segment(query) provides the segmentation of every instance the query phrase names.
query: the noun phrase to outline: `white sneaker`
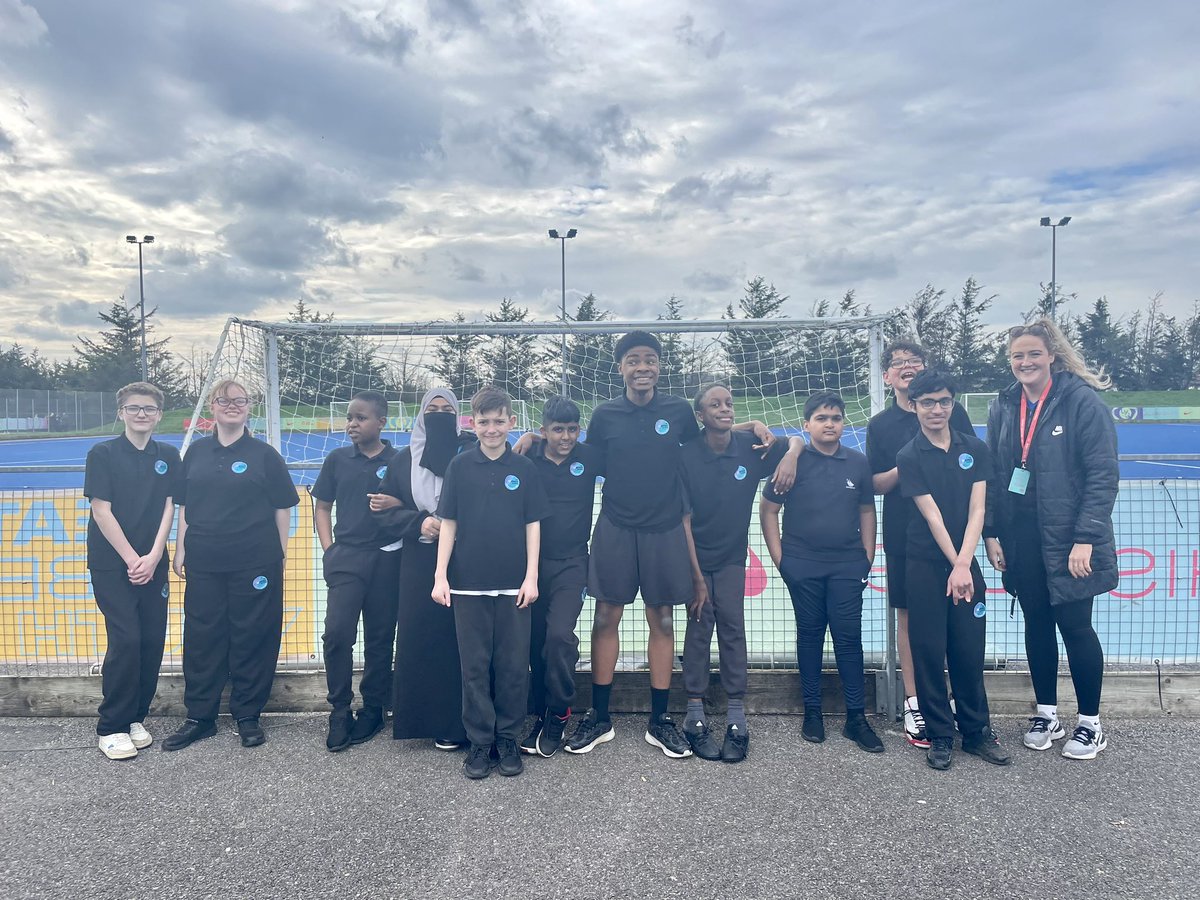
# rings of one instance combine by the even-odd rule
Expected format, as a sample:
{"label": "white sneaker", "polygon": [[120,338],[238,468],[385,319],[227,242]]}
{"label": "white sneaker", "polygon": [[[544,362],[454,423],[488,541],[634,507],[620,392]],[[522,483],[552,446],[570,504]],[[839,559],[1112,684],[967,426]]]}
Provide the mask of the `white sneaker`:
{"label": "white sneaker", "polygon": [[1023,743],[1027,748],[1037,751],[1051,750],[1054,741],[1064,738],[1066,733],[1057,717],[1051,719],[1040,715],[1029,718],[1030,727],[1023,739]]}
{"label": "white sneaker", "polygon": [[141,722],[133,722],[129,728],[129,736],[134,747],[140,750],[150,746],[154,742],[151,735]]}
{"label": "white sneaker", "polygon": [[138,751],[131,739],[130,734],[126,733],[117,733],[99,737],[98,745],[100,750],[111,760],[119,760],[133,758],[138,755]]}
{"label": "white sneaker", "polygon": [[906,738],[911,745],[921,748],[928,748],[930,744],[924,720],[919,708],[917,698],[913,697],[906,700],[904,710],[904,730]]}
{"label": "white sneaker", "polygon": [[1083,725],[1078,725],[1074,731],[1071,738],[1064,746],[1062,756],[1070,759],[1085,760],[1094,759],[1107,745],[1106,738],[1101,727],[1093,730]]}

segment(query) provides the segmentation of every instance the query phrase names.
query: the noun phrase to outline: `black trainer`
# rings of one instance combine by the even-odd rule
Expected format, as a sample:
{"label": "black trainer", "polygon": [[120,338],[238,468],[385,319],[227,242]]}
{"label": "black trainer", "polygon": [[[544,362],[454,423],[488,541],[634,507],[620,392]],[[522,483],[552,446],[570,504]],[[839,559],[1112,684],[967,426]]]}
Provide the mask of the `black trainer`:
{"label": "black trainer", "polygon": [[988,762],[1000,766],[1008,766],[1011,762],[1011,757],[1001,746],[996,735],[989,726],[985,726],[976,736],[964,737],[962,744],[963,751],[975,755]]}
{"label": "black trainer", "polygon": [[826,736],[822,713],[819,707],[805,707],[802,731],[802,737],[807,741],[815,743],[825,742]]}
{"label": "black trainer", "polygon": [[370,740],[384,727],[384,713],[381,707],[363,707],[356,715],[352,729],[350,740],[352,744],[361,744]]}
{"label": "black trainer", "polygon": [[331,752],[339,752],[351,745],[351,733],[353,717],[349,708],[337,708],[330,713],[326,742],[327,749]]}
{"label": "black trainer", "polygon": [[472,745],[463,764],[463,772],[467,778],[475,780],[486,778],[490,773],[492,766],[492,762],[490,757],[492,749],[490,745]]}
{"label": "black trainer", "polygon": [[499,758],[497,769],[502,776],[510,777],[520,775],[523,771],[523,762],[515,740],[508,739],[498,739],[496,747]]}
{"label": "black trainer", "polygon": [[843,731],[843,736],[855,742],[861,750],[871,753],[882,753],[885,749],[883,743],[874,731],[863,713],[854,713],[848,715]]}
{"label": "black trainer", "polygon": [[680,732],[669,714],[661,714],[651,718],[644,736],[647,743],[658,748],[667,756],[671,758],[684,758],[692,756],[693,752],[688,742]]}
{"label": "black trainer", "polygon": [[720,760],[722,756],[722,750],[713,737],[706,721],[696,721],[685,724],[684,736],[697,757],[707,760]]}
{"label": "black trainer", "polygon": [[544,719],[544,725],[536,740],[536,750],[539,755],[545,758],[550,758],[563,747],[565,728],[571,716],[569,708],[565,716],[560,717],[548,710]]}
{"label": "black trainer", "polygon": [[529,755],[535,755],[538,753],[537,744],[538,738],[542,731],[544,726],[544,719],[540,716],[535,722],[532,728],[525,738],[520,743],[519,748],[520,752]]}
{"label": "black trainer", "polygon": [[465,739],[460,740],[449,738],[438,738],[433,740],[433,745],[435,749],[446,752],[454,752],[468,748],[469,744]]}
{"label": "black trainer", "polygon": [[204,721],[188,719],[175,732],[163,740],[162,745],[164,751],[176,751],[184,748],[199,740],[216,735],[216,725],[214,721]]}
{"label": "black trainer", "polygon": [[926,752],[927,766],[939,770],[946,770],[951,768],[953,744],[953,738],[939,737],[930,739],[930,747]]}
{"label": "black trainer", "polygon": [[748,730],[735,724],[731,724],[727,728],[721,752],[721,760],[728,763],[737,763],[742,761],[747,757],[749,742]]}
{"label": "black trainer", "polygon": [[266,742],[266,735],[260,724],[258,716],[249,716],[237,720],[237,729],[240,736],[241,745],[246,748],[260,746]]}
{"label": "black trainer", "polygon": [[599,721],[595,709],[589,709],[576,728],[572,736],[568,741],[565,748],[569,753],[582,754],[589,752],[598,745],[613,740],[615,732],[611,721]]}

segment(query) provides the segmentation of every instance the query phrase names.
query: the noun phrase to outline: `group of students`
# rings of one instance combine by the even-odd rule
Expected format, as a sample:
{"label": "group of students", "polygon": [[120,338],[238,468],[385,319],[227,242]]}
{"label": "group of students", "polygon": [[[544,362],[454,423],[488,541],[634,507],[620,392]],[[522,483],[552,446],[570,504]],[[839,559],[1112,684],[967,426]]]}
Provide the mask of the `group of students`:
{"label": "group of students", "polygon": [[[868,753],[885,749],[866,718],[861,625],[863,594],[876,549],[875,494],[882,494],[889,602],[897,608],[907,736],[934,768],[949,768],[956,725],[965,751],[1002,766],[1010,761],[991,730],[983,681],[986,604],[975,550],[982,535],[990,559],[1022,606],[1037,707],[1024,743],[1041,751],[1067,735],[1057,715],[1058,628],[1065,642],[1081,715],[1063,756],[1091,759],[1107,744],[1098,718],[1103,655],[1090,618],[1093,598],[1117,585],[1111,514],[1117,487],[1115,428],[1093,388],[1104,386],[1049,320],[1010,331],[1009,352],[1016,381],[992,407],[986,444],[975,436],[949,377],[925,367],[926,351],[911,341],[890,345],[882,361],[895,401],[869,423],[866,456],[842,444],[846,404],[833,392],[817,392],[804,405],[803,438],[780,441],[761,421],[736,422],[733,395],[725,384],[704,384],[691,403],[658,390],[661,343],[647,331],[625,334],[613,354],[626,391],[594,409],[582,442],[578,406],[563,396],[545,402],[540,430],[508,442],[516,422],[508,393],[488,386],[471,397],[472,430],[463,431],[458,397],[444,388],[425,394],[407,447],[397,450],[385,438],[387,399],[372,390],[355,395],[346,413],[349,444],[330,453],[312,490],[328,595],[323,643],[330,713],[326,744],[334,752],[373,738],[392,708],[394,738],[430,738],[440,750],[464,750],[467,778],[520,774],[523,755],[585,754],[616,736],[609,710],[623,610],[641,595],[649,630],[650,712],[643,739],[669,757],[741,762],[748,754],[745,566],[755,497],[766,546],[789,592],[795,613],[806,741],[824,741],[820,680],[825,631],[831,634],[847,710],[843,735]],[[150,384],[130,384],[117,397],[126,433],[90,452],[84,491],[92,503],[87,559],[109,636],[99,721],[100,749],[111,758],[127,758],[152,741],[143,724],[154,690],[167,621],[166,549],[175,503],[180,506],[175,571],[186,576],[184,635],[185,723],[162,744],[173,751],[213,734],[222,687],[232,681],[230,707],[245,747],[265,741],[258,719],[269,693],[280,639],[282,564],[295,491],[280,455],[245,429],[249,398],[241,384],[225,380],[211,392],[215,434],[194,443],[184,458],[152,438],[163,398]],[[567,735],[575,702],[576,626],[587,595],[596,601],[591,633],[591,705]],[[687,607],[682,680],[689,701],[681,729],[668,711],[675,606]],[[714,629],[727,705],[723,740],[705,710]],[[361,617],[364,649],[360,710],[353,714],[352,655]],[[601,508],[592,528],[595,478],[604,477]]]}

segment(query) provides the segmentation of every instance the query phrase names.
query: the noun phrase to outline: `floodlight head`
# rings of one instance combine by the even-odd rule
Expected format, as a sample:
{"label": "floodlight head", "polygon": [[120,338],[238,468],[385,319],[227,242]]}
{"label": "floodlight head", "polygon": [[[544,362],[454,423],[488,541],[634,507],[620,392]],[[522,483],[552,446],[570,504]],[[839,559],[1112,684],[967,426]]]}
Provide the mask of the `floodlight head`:
{"label": "floodlight head", "polygon": [[130,243],[137,243],[137,239],[135,235],[126,235],[126,241]]}
{"label": "floodlight head", "polygon": [[577,229],[572,228],[567,231],[566,238],[572,238],[576,237],[577,233]]}
{"label": "floodlight head", "polygon": [[143,242],[147,244],[153,243],[155,241],[155,237],[152,235],[145,235],[143,238]]}
{"label": "floodlight head", "polygon": [[553,239],[559,239],[559,235],[557,229],[550,229],[548,232],[549,237]]}
{"label": "floodlight head", "polygon": [[1062,226],[1066,226],[1071,220],[1071,216],[1066,216],[1061,219],[1057,224],[1061,227]]}
{"label": "floodlight head", "polygon": [[1051,226],[1051,221],[1049,217],[1042,217],[1040,220],[1040,225],[1045,227]]}

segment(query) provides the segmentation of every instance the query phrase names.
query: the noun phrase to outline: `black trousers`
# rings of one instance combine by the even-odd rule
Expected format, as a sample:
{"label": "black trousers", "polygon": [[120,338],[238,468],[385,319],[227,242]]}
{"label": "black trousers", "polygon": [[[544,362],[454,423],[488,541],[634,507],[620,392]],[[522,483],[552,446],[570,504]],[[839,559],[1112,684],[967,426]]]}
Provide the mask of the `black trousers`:
{"label": "black trousers", "polygon": [[689,698],[703,697],[708,689],[711,663],[711,640],[715,628],[717,635],[721,684],[729,700],[743,698],[747,687],[747,654],[744,601],[745,597],[745,564],[735,564],[713,571],[703,571],[709,599],[702,609],[698,621],[688,614],[682,663],[684,687]]}
{"label": "black trousers", "polygon": [[805,707],[821,706],[821,675],[826,628],[832,637],[836,664],[842,681],[846,708],[849,712],[865,710],[864,657],[862,641],[862,596],[870,564],[864,556],[854,561],[819,561],[787,556],[782,557],[780,571],[791,597],[797,628],[797,658]]}
{"label": "black trousers", "polygon": [[169,599],[167,579],[169,568],[165,555],[149,583],[138,586],[131,584],[124,570],[93,570],[90,574],[94,596],[104,619],[107,638],[107,648],[102,667],[102,701],[99,707],[98,735],[127,733],[131,723],[144,721],[155,693],[164,649]]}
{"label": "black trousers", "polygon": [[396,624],[400,553],[370,548],[357,548],[334,543],[323,556],[324,577],[328,588],[324,632],[322,639],[329,703],[335,708],[348,708],[352,701],[353,650],[356,643],[360,616],[363,624],[364,661],[360,690],[364,707],[391,708],[393,648]]}
{"label": "black trousers", "polygon": [[909,613],[909,635],[917,694],[929,738],[953,738],[955,725],[949,702],[943,660],[947,665],[955,702],[959,730],[965,735],[975,736],[990,723],[983,673],[986,631],[985,583],[977,562],[971,561],[974,590],[972,603],[961,601],[956,605],[946,593],[946,584],[951,571],[950,562],[923,559],[908,555],[906,587]]}
{"label": "black trousers", "polygon": [[279,653],[282,629],[282,560],[257,567],[233,572],[202,572],[188,568],[184,602],[183,668],[185,680],[184,699],[189,718],[201,721],[213,721],[218,715],[222,690],[228,680],[231,684],[229,711],[235,719],[258,716],[269,699]]}
{"label": "black trousers", "polygon": [[541,716],[547,708],[559,716],[565,715],[574,702],[575,688],[574,675],[579,656],[579,643],[575,630],[583,605],[588,573],[588,559],[587,554],[563,560],[541,559],[539,564],[538,599],[531,607],[530,666],[531,712]]}
{"label": "black trousers", "polygon": [[452,608],[454,613],[462,677],[462,723],[471,745],[489,746],[497,739],[519,740],[527,708],[529,668],[530,609],[517,609],[515,595],[485,596],[452,594]]}

